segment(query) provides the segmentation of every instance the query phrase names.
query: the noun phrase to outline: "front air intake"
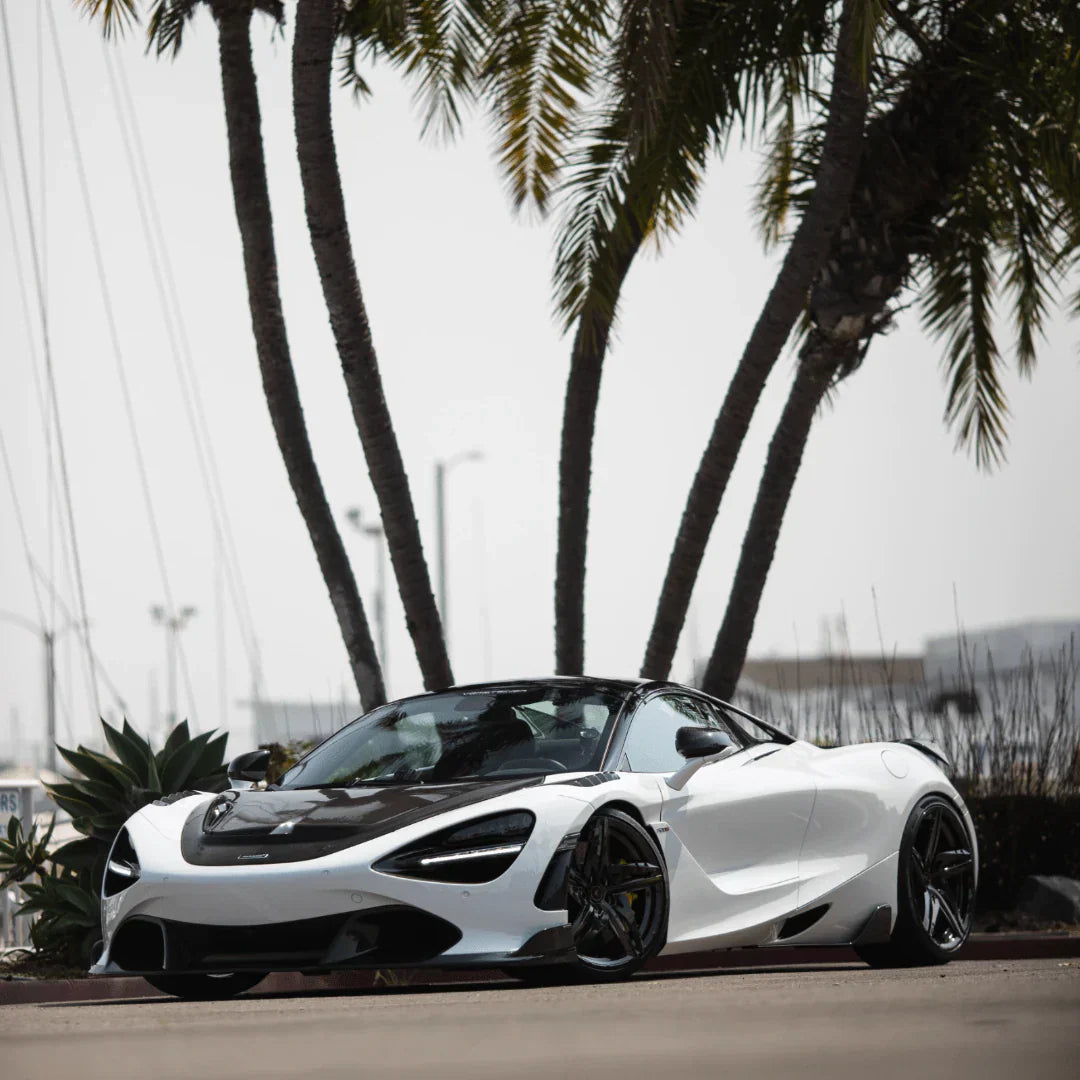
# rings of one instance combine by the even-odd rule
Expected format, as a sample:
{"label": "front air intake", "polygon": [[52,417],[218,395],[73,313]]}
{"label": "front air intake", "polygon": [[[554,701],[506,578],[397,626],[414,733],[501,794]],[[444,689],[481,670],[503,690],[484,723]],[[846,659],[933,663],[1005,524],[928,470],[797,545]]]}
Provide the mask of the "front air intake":
{"label": "front air intake", "polygon": [[134,972],[150,972],[163,970],[165,965],[165,944],[162,926],[158,922],[138,917],[133,917],[121,925],[112,940],[109,953],[110,962],[125,971]]}

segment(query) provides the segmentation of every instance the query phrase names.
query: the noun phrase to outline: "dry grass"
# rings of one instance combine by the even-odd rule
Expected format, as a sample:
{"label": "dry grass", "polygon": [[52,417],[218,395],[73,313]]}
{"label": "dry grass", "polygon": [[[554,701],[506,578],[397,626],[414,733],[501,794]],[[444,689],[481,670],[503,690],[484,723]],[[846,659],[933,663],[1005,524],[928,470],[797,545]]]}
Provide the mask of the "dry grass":
{"label": "dry grass", "polygon": [[1018,667],[1004,672],[996,670],[991,656],[979,667],[971,646],[962,639],[958,647],[959,678],[950,684],[895,685],[887,655],[881,658],[881,678],[873,681],[858,673],[866,669],[839,661],[833,686],[786,695],[740,695],[739,702],[803,739],[829,746],[857,742],[921,738],[938,744],[952,760],[958,785],[965,794],[986,796],[1025,795],[1057,797],[1080,793],[1080,717],[1077,694],[1080,660],[1074,641],[1049,660],[1026,653]]}

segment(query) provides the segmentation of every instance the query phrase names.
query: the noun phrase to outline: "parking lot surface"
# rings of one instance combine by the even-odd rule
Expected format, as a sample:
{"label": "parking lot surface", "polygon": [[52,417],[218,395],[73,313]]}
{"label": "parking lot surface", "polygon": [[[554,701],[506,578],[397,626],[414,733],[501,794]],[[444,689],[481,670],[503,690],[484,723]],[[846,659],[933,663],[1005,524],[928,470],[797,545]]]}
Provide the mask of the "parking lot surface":
{"label": "parking lot surface", "polygon": [[246,996],[227,1002],[189,1003],[157,997],[119,1002],[0,1006],[0,1070],[6,1080],[71,1075],[81,1079],[302,1077],[455,1078],[670,1078],[752,1074],[759,1078],[814,1076],[886,1078],[891,1077],[1066,1078],[1080,1077],[1080,962],[1075,959],[959,963],[943,967],[881,973],[857,964],[644,976],[619,985],[525,989],[509,982],[426,988],[422,984],[357,992]]}

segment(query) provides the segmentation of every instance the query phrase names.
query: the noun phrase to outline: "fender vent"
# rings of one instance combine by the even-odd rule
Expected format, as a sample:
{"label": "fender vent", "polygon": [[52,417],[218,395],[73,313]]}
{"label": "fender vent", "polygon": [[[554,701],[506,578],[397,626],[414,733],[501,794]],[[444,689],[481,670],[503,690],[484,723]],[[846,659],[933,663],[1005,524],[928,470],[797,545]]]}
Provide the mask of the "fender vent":
{"label": "fender vent", "polygon": [[798,935],[809,929],[823,917],[829,909],[830,905],[826,904],[808,910],[788,918],[783,925],[778,936],[778,940],[784,940]]}

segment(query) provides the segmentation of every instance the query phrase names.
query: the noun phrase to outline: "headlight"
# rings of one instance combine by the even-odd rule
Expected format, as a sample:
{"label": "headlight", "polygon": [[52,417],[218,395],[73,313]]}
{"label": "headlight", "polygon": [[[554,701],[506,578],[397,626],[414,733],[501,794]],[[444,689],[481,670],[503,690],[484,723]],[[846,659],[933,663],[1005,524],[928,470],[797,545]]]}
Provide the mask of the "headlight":
{"label": "headlight", "polygon": [[435,881],[459,883],[484,883],[495,879],[509,868],[526,843],[535,823],[535,816],[529,811],[515,811],[476,819],[465,824],[440,831],[402,848],[374,864],[373,869],[379,872]]}
{"label": "headlight", "polygon": [[139,861],[127,830],[123,828],[117,835],[107,861],[102,892],[107,897],[117,894],[132,884],[138,879],[140,871]]}

